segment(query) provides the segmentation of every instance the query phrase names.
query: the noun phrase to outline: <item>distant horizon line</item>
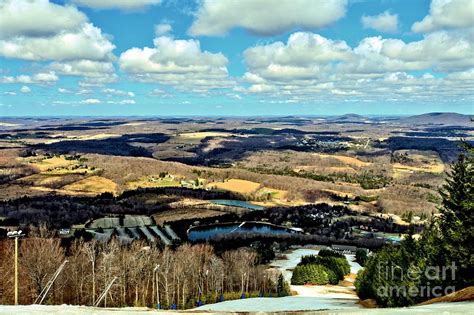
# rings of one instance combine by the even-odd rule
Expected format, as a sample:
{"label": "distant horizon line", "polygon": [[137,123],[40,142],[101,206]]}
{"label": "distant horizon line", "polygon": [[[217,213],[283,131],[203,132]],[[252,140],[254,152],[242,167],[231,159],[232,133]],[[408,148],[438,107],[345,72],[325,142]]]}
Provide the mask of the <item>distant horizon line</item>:
{"label": "distant horizon line", "polygon": [[39,118],[112,118],[185,118],[263,118],[267,117],[276,118],[305,118],[309,117],[313,118],[322,117],[335,117],[352,116],[350,115],[372,118],[381,118],[404,117],[417,116],[431,114],[454,114],[468,116],[474,116],[474,113],[470,114],[466,114],[457,112],[426,112],[418,114],[359,114],[355,113],[335,114],[316,114],[286,115],[274,115],[270,114],[260,115],[234,115],[230,114],[218,115],[202,115],[198,114],[192,115],[122,115],[12,115],[0,116],[0,119],[16,119]]}

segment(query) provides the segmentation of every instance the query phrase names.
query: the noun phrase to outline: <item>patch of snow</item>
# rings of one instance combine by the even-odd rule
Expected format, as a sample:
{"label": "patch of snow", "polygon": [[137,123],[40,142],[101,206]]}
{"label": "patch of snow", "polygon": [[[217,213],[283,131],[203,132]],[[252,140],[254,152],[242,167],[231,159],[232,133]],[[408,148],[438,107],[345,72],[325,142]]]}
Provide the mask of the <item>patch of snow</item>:
{"label": "patch of snow", "polygon": [[307,310],[309,311],[329,309],[348,309],[361,308],[361,306],[357,304],[355,300],[345,299],[335,299],[331,297],[321,298],[322,297],[317,298],[304,296],[287,296],[289,297],[271,298],[255,298],[235,300],[201,306],[196,310],[203,310],[221,312],[225,311],[246,312],[259,311],[266,312],[289,311],[296,311]]}
{"label": "patch of snow", "polygon": [[286,281],[290,282],[292,274],[292,271],[301,260],[302,256],[313,255],[317,255],[319,252],[319,248],[313,247],[315,248],[302,248],[293,250],[290,252],[285,254],[285,258],[281,259],[274,260],[271,264],[271,266],[279,269],[282,273]]}
{"label": "patch of snow", "polygon": [[[318,247],[314,246],[312,247],[308,247],[295,249],[285,254],[285,258],[281,259],[277,259],[272,262],[271,266],[279,269],[282,273],[285,279],[289,282],[291,279],[292,271],[301,260],[302,256],[313,255],[318,255],[320,248],[327,248],[325,247]],[[355,255],[346,254],[345,256],[347,259],[351,267],[351,273],[358,274],[356,273],[363,268],[355,261]]]}
{"label": "patch of snow", "polygon": [[84,315],[88,314],[99,315],[126,314],[143,315],[150,315],[150,309],[143,307],[108,308],[101,308],[86,306],[64,305],[21,305],[17,306],[9,305],[0,305],[0,314],[29,315],[33,314],[38,315]]}
{"label": "patch of snow", "polygon": [[[337,314],[372,315],[384,315],[397,314],[401,315],[422,314],[473,314],[474,302],[440,303],[404,308],[366,309],[357,304],[358,299],[350,288],[339,286],[290,286],[295,291],[300,295],[277,298],[250,298],[205,305],[192,310],[180,311],[155,310],[143,307],[115,308],[100,308],[83,306],[61,305],[22,305],[18,306],[6,305],[0,305],[0,314],[25,315],[35,314],[42,315],[83,315],[92,314],[97,315],[130,314],[137,315],[186,313],[191,314],[208,314],[227,312],[266,312],[289,311],[310,311],[314,314]],[[313,246],[295,249],[285,255],[287,259],[277,259],[270,265],[281,270],[287,280],[291,279],[292,270],[300,261],[304,255],[317,255],[320,247]],[[346,255],[351,267],[351,273],[357,273],[362,267],[356,263],[354,255]]]}
{"label": "patch of snow", "polygon": [[360,264],[355,261],[355,255],[351,255],[347,254],[345,256],[349,263],[351,268],[351,273],[357,274],[362,268],[363,270],[363,268]]}
{"label": "patch of snow", "polygon": [[355,293],[353,288],[331,285],[323,286],[301,285],[291,285],[290,288],[297,293],[297,296],[311,297],[316,298],[330,298],[335,300],[334,302],[338,303],[337,299],[349,299],[353,300],[358,301],[359,299]]}
{"label": "patch of snow", "polygon": [[0,314],[11,315],[91,315],[89,314],[98,315],[131,314],[135,315],[166,314],[213,314],[225,312],[237,312],[246,310],[254,312],[268,312],[285,309],[313,311],[310,314],[323,314],[330,315],[342,314],[365,315],[389,315],[394,314],[401,315],[424,314],[473,314],[474,302],[439,303],[427,305],[404,308],[366,309],[352,306],[353,301],[340,300],[339,308],[332,308],[332,305],[325,305],[323,300],[319,305],[325,309],[313,309],[314,305],[309,297],[284,297],[282,298],[259,298],[230,301],[209,305],[205,305],[197,309],[184,311],[170,311],[162,310],[158,311],[142,307],[116,308],[100,308],[84,306],[60,305],[22,305],[18,306],[8,305],[0,305]]}

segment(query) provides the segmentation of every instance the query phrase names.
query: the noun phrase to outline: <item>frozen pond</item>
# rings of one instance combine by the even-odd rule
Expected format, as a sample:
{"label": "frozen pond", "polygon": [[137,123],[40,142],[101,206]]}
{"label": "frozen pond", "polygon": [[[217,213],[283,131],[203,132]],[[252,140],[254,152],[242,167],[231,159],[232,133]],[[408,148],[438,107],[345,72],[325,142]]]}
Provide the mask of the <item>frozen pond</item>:
{"label": "frozen pond", "polygon": [[200,227],[191,228],[188,232],[188,238],[190,241],[203,240],[214,238],[221,235],[228,234],[250,233],[265,234],[291,234],[298,233],[293,230],[268,224],[255,222],[243,222],[240,224],[237,223],[233,224],[219,224]]}

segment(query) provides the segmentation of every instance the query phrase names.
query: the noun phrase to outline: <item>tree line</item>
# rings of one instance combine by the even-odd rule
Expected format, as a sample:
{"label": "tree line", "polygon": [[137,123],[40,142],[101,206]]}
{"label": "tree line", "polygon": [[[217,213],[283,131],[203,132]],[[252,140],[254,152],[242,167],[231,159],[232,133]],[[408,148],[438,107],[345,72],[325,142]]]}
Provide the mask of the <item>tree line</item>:
{"label": "tree line", "polygon": [[410,235],[398,246],[387,246],[365,261],[365,269],[359,273],[355,283],[357,292],[361,299],[375,299],[379,305],[391,307],[413,305],[440,295],[446,295],[455,291],[474,285],[474,149],[471,145],[464,143],[464,151],[452,165],[452,170],[440,192],[442,199],[440,210],[440,216],[431,220],[422,233],[420,238],[416,240]]}
{"label": "tree line", "polygon": [[[63,261],[67,260],[64,271],[57,278],[44,303],[56,304],[94,305],[105,288],[115,279],[110,289],[99,306],[119,307],[128,306],[155,306],[159,303],[162,309],[176,308],[181,309],[191,308],[203,303],[212,303],[224,300],[246,297],[287,295],[288,291],[282,280],[280,272],[257,264],[257,253],[250,249],[241,248],[216,255],[212,246],[204,244],[194,245],[184,244],[175,249],[167,248],[161,250],[139,241],[123,246],[115,238],[105,244],[94,240],[86,242],[82,239],[76,239],[67,247],[63,247],[58,239],[52,237],[52,233],[43,226],[30,233],[29,237],[20,241],[19,257],[20,275],[20,304],[32,304],[45,287],[50,278]],[[13,304],[13,283],[14,279],[13,258],[13,241],[3,241],[0,265],[2,273],[0,304]]]}
{"label": "tree line", "polygon": [[355,174],[339,173],[322,174],[305,171],[296,171],[292,168],[288,167],[282,169],[259,167],[248,168],[249,171],[262,174],[268,174],[286,176],[297,177],[315,180],[316,181],[321,181],[335,183],[339,181],[347,183],[355,183],[360,185],[364,189],[375,189],[382,188],[390,184],[391,179],[390,178],[380,174],[376,174],[372,171],[364,171]]}

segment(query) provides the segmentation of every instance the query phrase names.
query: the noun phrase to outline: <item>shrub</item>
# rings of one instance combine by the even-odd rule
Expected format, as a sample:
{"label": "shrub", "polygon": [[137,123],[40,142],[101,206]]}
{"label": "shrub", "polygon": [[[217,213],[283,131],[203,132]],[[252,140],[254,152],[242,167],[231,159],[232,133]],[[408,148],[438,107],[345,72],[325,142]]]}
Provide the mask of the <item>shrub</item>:
{"label": "shrub", "polygon": [[350,266],[345,257],[341,258],[335,257],[324,257],[318,256],[316,259],[316,263],[325,267],[333,271],[335,274],[338,280],[343,280],[345,275],[349,273],[350,273]]}
{"label": "shrub", "polygon": [[326,272],[328,276],[328,280],[330,284],[337,285],[339,283],[339,279],[337,275],[332,269],[325,267],[324,267]]}
{"label": "shrub", "polygon": [[319,252],[318,256],[312,255],[303,256],[300,262],[294,270],[291,283],[295,285],[310,284],[336,284],[343,279],[346,274],[350,273],[350,266],[345,256],[331,250],[324,249]]}
{"label": "shrub", "polygon": [[358,263],[362,266],[364,266],[368,258],[367,251],[363,249],[357,249],[355,256],[356,262]]}
{"label": "shrub", "polygon": [[385,256],[388,253],[395,253],[398,251],[398,247],[394,245],[390,244],[385,247],[374,255],[368,258],[365,265],[365,268],[359,271],[354,284],[356,289],[357,294],[361,300],[372,298],[377,300],[377,304],[381,302],[376,297],[377,289],[383,284],[386,277],[381,276],[378,272],[380,268],[376,267],[382,262],[387,262],[381,259],[382,255],[386,259],[389,257]]}
{"label": "shrub", "polygon": [[302,257],[300,263],[297,265],[303,265],[312,264],[316,262],[316,256],[314,255],[307,255]]}
{"label": "shrub", "polygon": [[362,195],[358,196],[354,199],[355,201],[372,202],[378,200],[378,196],[371,196]]}
{"label": "shrub", "polygon": [[345,258],[345,256],[339,253],[329,249],[323,249],[319,251],[318,256],[323,257],[332,257],[341,258]]}
{"label": "shrub", "polygon": [[[388,293],[390,288],[406,288],[419,287],[422,276],[413,279],[413,280],[403,276],[409,268],[417,267],[423,268],[422,266],[415,263],[415,253],[413,251],[409,252],[402,248],[406,245],[400,245],[403,247],[393,246],[386,246],[374,256],[367,261],[365,269],[359,272],[355,282],[356,292],[361,299],[374,298],[379,305],[392,307],[412,305],[417,303],[419,299],[419,295],[400,294],[401,295]],[[385,268],[396,268],[404,271],[392,274],[385,272]]]}
{"label": "shrub", "polygon": [[320,265],[312,264],[306,265],[299,265],[293,270],[293,274],[291,280],[291,284],[296,285],[312,284],[315,285],[323,285],[329,283],[328,272],[327,274],[326,268]]}

